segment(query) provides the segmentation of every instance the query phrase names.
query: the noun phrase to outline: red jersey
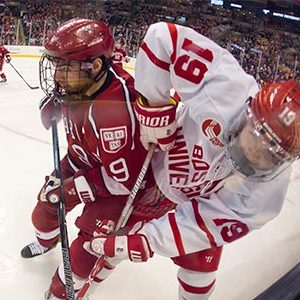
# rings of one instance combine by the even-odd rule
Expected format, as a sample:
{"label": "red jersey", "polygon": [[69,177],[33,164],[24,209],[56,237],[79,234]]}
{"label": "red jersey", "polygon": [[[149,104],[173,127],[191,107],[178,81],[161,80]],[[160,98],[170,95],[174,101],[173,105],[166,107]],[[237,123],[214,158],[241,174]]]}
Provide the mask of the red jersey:
{"label": "red jersey", "polygon": [[85,103],[72,106],[62,106],[62,112],[68,144],[68,150],[69,162],[75,172],[79,169],[86,171],[89,183],[96,186],[96,196],[121,195],[129,194],[139,173],[146,156],[146,151],[141,144],[139,138],[139,129],[132,106],[132,104],[136,98],[136,93],[133,87],[134,83],[133,77],[120,67],[116,65],[108,71],[108,76],[104,84],[97,93],[94,100]]}
{"label": "red jersey", "polygon": [[126,51],[122,48],[119,49],[115,48],[113,54],[113,63],[118,64],[122,64],[123,62],[127,62],[127,55]]}
{"label": "red jersey", "polygon": [[0,60],[3,60],[5,56],[9,54],[10,52],[2,45],[0,45]]}

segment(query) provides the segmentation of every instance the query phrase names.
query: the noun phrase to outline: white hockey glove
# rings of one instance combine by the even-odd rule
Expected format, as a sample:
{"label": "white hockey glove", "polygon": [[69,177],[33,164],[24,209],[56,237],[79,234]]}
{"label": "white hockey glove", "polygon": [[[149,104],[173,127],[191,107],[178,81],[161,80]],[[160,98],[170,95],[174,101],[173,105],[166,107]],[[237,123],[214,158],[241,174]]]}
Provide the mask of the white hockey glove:
{"label": "white hockey glove", "polygon": [[177,102],[172,98],[169,99],[169,104],[164,106],[156,107],[149,106],[146,99],[140,95],[137,99],[135,107],[135,112],[138,120],[140,124],[140,138],[142,143],[144,147],[148,150],[151,143],[158,144],[161,150],[166,151],[170,150],[174,146],[176,137],[177,124],[176,119],[176,112]]}
{"label": "white hockey glove", "polygon": [[[80,199],[80,201],[85,203],[88,202],[95,201],[95,197],[91,188],[83,174],[79,170],[74,176],[64,180],[63,185],[63,189],[65,198],[69,202],[75,202]],[[58,203],[60,199],[59,200],[60,194],[60,180],[54,176],[46,176],[46,182],[43,187],[39,195],[39,199],[43,202]]]}
{"label": "white hockey glove", "polygon": [[129,259],[134,262],[144,262],[154,255],[151,249],[146,236],[138,233],[143,227],[143,222],[138,222],[127,235],[114,235],[93,237],[90,242],[84,243],[84,248],[89,252],[96,256],[103,255],[118,261]]}

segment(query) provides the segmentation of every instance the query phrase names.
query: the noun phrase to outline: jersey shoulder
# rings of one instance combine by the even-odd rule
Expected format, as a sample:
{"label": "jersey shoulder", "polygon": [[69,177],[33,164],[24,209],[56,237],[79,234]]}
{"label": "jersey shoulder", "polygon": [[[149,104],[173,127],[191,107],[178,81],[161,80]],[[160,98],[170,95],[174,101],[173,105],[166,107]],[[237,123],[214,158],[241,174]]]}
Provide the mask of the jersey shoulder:
{"label": "jersey shoulder", "polygon": [[131,147],[133,134],[132,133],[135,129],[136,123],[133,108],[133,101],[135,100],[136,94],[133,88],[134,81],[131,75],[117,67],[111,71],[111,79],[110,83],[105,90],[98,94],[90,108],[89,115],[89,121],[92,125],[94,130],[99,134],[99,139],[101,144],[103,153],[113,154],[118,153],[121,149],[125,149]]}
{"label": "jersey shoulder", "polygon": [[0,46],[0,52],[3,56],[4,55],[11,53],[3,46]]}

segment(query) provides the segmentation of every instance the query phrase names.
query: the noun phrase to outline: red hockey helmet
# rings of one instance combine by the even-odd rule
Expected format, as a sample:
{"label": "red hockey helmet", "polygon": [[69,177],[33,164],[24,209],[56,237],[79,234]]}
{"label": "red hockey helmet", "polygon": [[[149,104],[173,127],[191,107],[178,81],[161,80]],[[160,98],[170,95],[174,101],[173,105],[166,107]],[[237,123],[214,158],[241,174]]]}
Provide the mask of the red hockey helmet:
{"label": "red hockey helmet", "polygon": [[94,58],[104,56],[106,59],[111,57],[114,45],[114,39],[109,28],[105,23],[88,19],[76,18],[64,23],[50,38],[45,44],[45,53],[53,57],[57,57],[71,60],[86,61],[90,61]]}
{"label": "red hockey helmet", "polygon": [[[56,95],[57,99],[68,104],[75,101],[82,101],[87,98],[86,93],[95,82],[99,82],[102,77],[106,74],[112,62],[112,54],[114,46],[114,40],[109,28],[105,23],[87,19],[76,18],[62,24],[45,44],[45,51],[40,60],[39,66],[40,70],[40,84],[43,91],[49,96]],[[98,58],[102,59],[102,68],[93,74],[93,61]]]}
{"label": "red hockey helmet", "polygon": [[267,181],[277,176],[295,160],[300,156],[300,87],[296,81],[290,80],[291,81],[272,83],[264,86],[253,99],[250,97],[244,110],[234,120],[233,124],[228,129],[225,136],[227,140],[226,148],[227,160],[233,171],[236,171],[250,179],[262,181]]}
{"label": "red hockey helmet", "polygon": [[278,144],[285,151],[292,156],[300,156],[300,88],[297,82],[293,80],[289,80],[291,81],[272,83],[264,87],[263,87],[253,100],[251,106],[252,111],[256,119],[260,122],[263,127]]}

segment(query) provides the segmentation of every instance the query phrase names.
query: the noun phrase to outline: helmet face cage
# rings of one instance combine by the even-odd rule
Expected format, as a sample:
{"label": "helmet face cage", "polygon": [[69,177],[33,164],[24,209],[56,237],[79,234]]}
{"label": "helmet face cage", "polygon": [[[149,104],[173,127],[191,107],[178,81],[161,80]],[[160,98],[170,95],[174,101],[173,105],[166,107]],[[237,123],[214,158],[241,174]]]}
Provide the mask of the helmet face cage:
{"label": "helmet face cage", "polygon": [[56,85],[54,79],[54,73],[55,71],[47,55],[43,54],[39,62],[39,68],[40,84],[41,88],[44,92],[45,94],[49,96],[53,95],[56,91],[57,90]]}
{"label": "helmet face cage", "polygon": [[[235,120],[232,125],[225,134],[225,138],[227,139],[226,152],[226,160],[233,172],[243,176],[252,181],[267,181],[271,180],[277,176],[293,162],[297,158],[292,156],[281,147],[276,136],[272,135],[266,126],[256,119],[252,111],[251,107],[248,102],[245,108]],[[257,150],[262,158],[268,163],[263,167],[251,160],[247,154],[247,145],[250,141],[255,141],[259,146]],[[250,140],[242,141],[241,133],[247,126],[247,135]],[[249,148],[252,144],[248,144]]]}
{"label": "helmet face cage", "polygon": [[[85,93],[89,87],[93,84],[92,74],[92,64],[88,62],[82,62],[74,60],[69,60],[50,56],[46,54],[43,54],[40,60],[39,65],[40,73],[40,84],[42,89],[46,94],[51,96],[55,95],[60,102],[67,104],[77,101],[81,101],[86,98]],[[64,75],[62,80],[58,80],[56,73],[61,71]]]}
{"label": "helmet face cage", "polygon": [[[70,102],[91,100],[91,95],[86,96],[92,92],[89,90],[93,83],[100,81],[107,71],[112,61],[112,55],[114,40],[109,28],[107,24],[93,20],[80,18],[74,18],[62,24],[48,40],[45,44],[45,52],[40,61],[40,83],[44,92],[49,95],[55,94],[60,101]],[[94,71],[92,62],[96,59],[102,59],[102,66],[100,70]]]}

